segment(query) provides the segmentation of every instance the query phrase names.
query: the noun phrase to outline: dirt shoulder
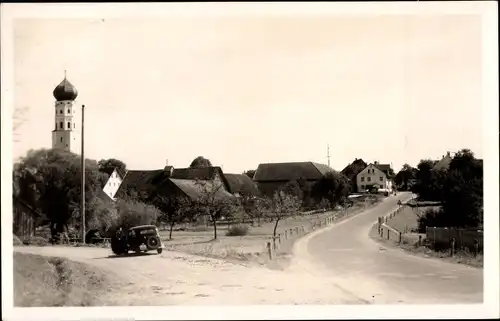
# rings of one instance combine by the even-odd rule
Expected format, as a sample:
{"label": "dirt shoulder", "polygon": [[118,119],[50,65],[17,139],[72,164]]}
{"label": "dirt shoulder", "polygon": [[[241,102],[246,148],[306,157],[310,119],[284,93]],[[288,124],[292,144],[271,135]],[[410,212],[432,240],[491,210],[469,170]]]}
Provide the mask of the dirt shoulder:
{"label": "dirt shoulder", "polygon": [[89,265],[71,261],[63,258],[42,256],[26,253],[14,253],[13,261],[14,265],[13,277],[14,285],[14,307],[46,307],[69,306],[90,306],[101,305],[103,296],[105,297],[108,291],[112,291],[112,284],[120,284],[119,280],[110,273],[106,273]]}
{"label": "dirt shoulder", "polygon": [[[115,306],[213,305],[270,304],[358,304],[363,302],[333,286],[327,286],[321,277],[302,271],[274,271],[265,268],[240,265],[221,260],[168,251],[158,255],[148,255],[121,257],[110,256],[110,250],[99,248],[80,248],[56,246],[49,247],[15,247],[15,252],[63,258],[86,264],[117,277],[108,292],[101,296],[99,304],[90,301],[88,304]],[[15,282],[14,287],[19,288],[19,284]]]}

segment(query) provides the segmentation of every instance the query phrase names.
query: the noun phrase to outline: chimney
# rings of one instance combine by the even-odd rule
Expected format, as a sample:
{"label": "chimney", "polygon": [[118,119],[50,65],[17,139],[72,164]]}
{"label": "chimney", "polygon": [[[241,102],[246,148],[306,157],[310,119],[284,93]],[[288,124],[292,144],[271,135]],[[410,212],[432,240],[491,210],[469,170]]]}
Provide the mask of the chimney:
{"label": "chimney", "polygon": [[169,164],[168,163],[168,159],[166,159],[166,164],[164,165],[168,166]]}
{"label": "chimney", "polygon": [[374,164],[377,165],[380,163],[378,161],[374,161]]}

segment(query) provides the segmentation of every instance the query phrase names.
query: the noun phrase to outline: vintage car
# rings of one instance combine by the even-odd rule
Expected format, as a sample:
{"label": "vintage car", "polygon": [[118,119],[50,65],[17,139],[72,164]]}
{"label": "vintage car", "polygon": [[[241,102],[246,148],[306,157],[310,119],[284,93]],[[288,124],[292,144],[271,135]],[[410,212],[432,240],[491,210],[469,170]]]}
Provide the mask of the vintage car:
{"label": "vintage car", "polygon": [[133,251],[137,253],[143,252],[147,252],[152,250],[156,250],[158,254],[161,254],[164,247],[159,234],[158,228],[154,225],[142,225],[133,227],[127,230],[118,230],[112,238],[111,241],[111,248],[114,254],[119,255],[126,254],[130,251]]}

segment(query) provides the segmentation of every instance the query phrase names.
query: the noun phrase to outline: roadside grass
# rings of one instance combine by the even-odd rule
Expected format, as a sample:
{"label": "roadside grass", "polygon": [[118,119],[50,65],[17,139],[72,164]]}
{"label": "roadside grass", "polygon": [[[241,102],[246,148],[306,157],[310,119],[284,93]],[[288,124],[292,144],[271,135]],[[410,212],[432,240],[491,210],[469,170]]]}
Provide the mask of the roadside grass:
{"label": "roadside grass", "polygon": [[84,264],[70,261],[65,259],[53,257],[46,257],[37,255],[20,253],[15,252],[13,257],[14,271],[14,306],[21,307],[51,307],[74,306],[96,306],[103,305],[103,297],[111,290],[110,285],[113,277],[107,272],[102,272]]}
{"label": "roadside grass", "polygon": [[[403,233],[400,245],[395,239],[388,240],[379,236],[377,228],[377,224],[374,224],[370,232],[370,236],[376,241],[387,246],[399,248],[412,254],[424,257],[440,258],[449,262],[457,263],[479,268],[483,268],[483,254],[481,253],[475,256],[467,249],[462,250],[458,249],[452,258],[450,250],[434,250],[431,245],[426,243],[425,234],[421,234],[411,231],[417,231],[418,223],[418,214],[422,214],[422,209],[405,206],[402,211],[393,218],[389,220],[386,224]],[[422,245],[418,246],[419,235],[422,235]],[[407,234],[403,232],[408,231]]]}
{"label": "roadside grass", "polygon": [[[217,226],[217,239],[213,241],[213,227],[200,226],[190,231],[173,231],[172,240],[168,239],[169,231],[160,231],[166,250],[183,252],[191,254],[223,259],[244,264],[265,266],[274,269],[285,269],[290,262],[294,242],[312,230],[313,224],[323,221],[328,217],[335,216],[338,220],[349,217],[377,204],[383,197],[376,196],[365,201],[357,201],[346,211],[331,211],[312,214],[306,214],[285,219],[278,223],[277,233],[281,234],[281,241],[273,253],[273,260],[268,259],[267,241],[272,243],[272,238],[274,226],[274,222],[263,222],[260,226],[247,224],[248,228],[247,236],[227,236],[228,226]],[[285,231],[287,231],[287,238],[285,239]],[[293,231],[291,238],[289,231]],[[301,231],[304,226],[304,232]]]}

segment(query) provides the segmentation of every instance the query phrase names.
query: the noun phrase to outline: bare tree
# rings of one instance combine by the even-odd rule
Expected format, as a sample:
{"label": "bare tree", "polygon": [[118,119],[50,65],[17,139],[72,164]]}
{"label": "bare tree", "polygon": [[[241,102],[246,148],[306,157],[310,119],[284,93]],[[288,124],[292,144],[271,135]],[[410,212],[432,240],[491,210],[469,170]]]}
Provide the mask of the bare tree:
{"label": "bare tree", "polygon": [[199,212],[207,217],[209,217],[213,226],[214,234],[214,239],[217,239],[217,222],[224,218],[228,218],[232,216],[237,205],[233,196],[225,191],[224,186],[221,182],[211,181],[199,181],[195,182],[199,189],[199,198],[196,200],[195,205]]}
{"label": "bare tree", "polygon": [[192,202],[189,198],[180,196],[167,197],[162,195],[156,195],[152,202],[162,213],[158,219],[163,223],[168,224],[169,228],[169,239],[172,240],[173,227],[178,224],[191,221],[195,219],[195,214],[194,207]]}
{"label": "bare tree", "polygon": [[273,236],[276,236],[276,233],[279,222],[283,219],[294,216],[300,214],[301,201],[298,197],[288,194],[283,191],[277,191],[272,198],[268,198],[259,203],[260,209],[264,216],[270,219],[271,222],[274,222]]}

